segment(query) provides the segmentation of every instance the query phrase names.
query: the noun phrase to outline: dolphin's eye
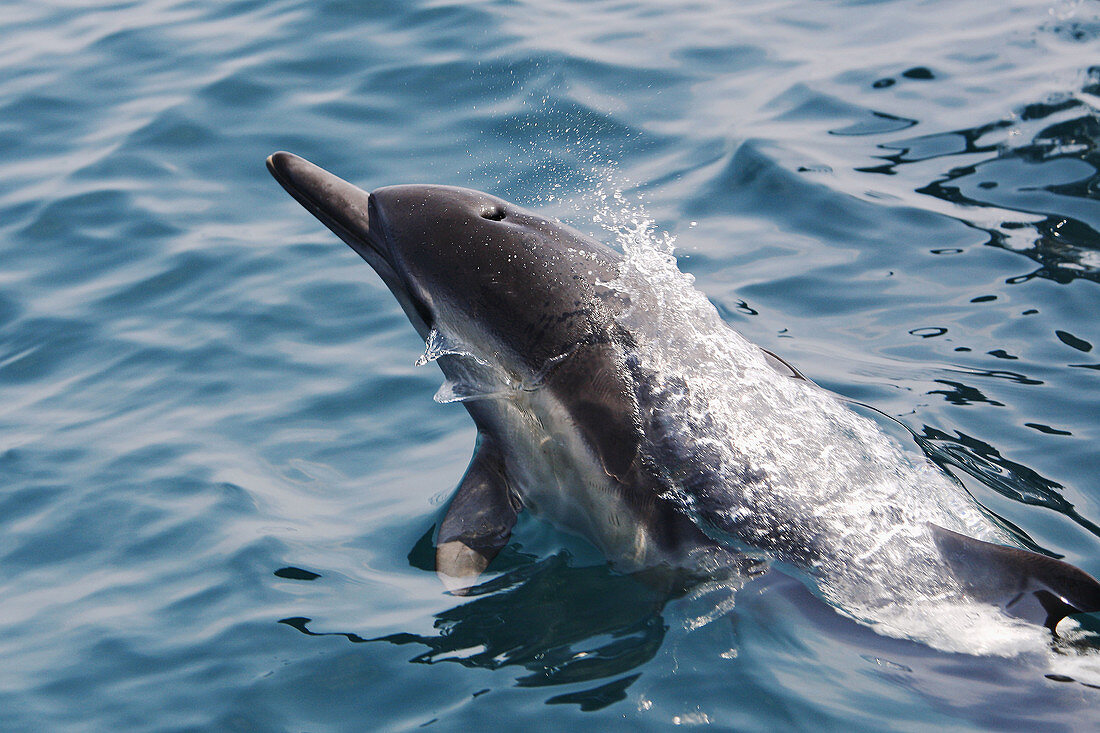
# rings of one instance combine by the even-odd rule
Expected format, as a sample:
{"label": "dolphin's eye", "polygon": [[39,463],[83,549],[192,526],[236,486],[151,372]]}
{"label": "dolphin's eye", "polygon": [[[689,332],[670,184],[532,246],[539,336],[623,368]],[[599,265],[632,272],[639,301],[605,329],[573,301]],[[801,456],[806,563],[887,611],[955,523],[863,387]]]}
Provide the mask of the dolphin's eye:
{"label": "dolphin's eye", "polygon": [[494,221],[502,221],[505,217],[505,212],[501,207],[495,206],[490,206],[483,209],[480,214],[483,218]]}

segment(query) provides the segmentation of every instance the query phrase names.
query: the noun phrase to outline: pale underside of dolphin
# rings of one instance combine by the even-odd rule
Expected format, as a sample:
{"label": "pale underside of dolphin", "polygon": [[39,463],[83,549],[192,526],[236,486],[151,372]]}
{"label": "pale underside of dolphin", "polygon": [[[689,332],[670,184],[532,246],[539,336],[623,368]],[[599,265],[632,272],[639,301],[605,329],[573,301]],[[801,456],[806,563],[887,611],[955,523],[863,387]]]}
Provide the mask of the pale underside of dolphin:
{"label": "pale underside of dolphin", "polygon": [[[1052,629],[1068,614],[1100,610],[1100,584],[1075,566],[1020,548],[942,475],[928,479],[936,490],[911,483],[919,475],[883,436],[777,356],[748,345],[722,323],[676,335],[644,295],[613,284],[622,281],[622,254],[570,228],[485,193],[450,186],[394,185],[368,193],[297,156],[279,151],[266,160],[272,175],[292,196],[376,270],[427,345],[423,361],[437,361],[445,377],[440,401],[463,401],[479,431],[474,456],[438,529],[436,563],[443,584],[457,593],[471,586],[507,542],[519,512],[527,509],[590,541],[620,569],[666,568],[692,576],[756,566],[762,556],[803,571],[836,606],[859,594],[867,608],[881,607],[902,591],[924,590],[937,597],[964,597]],[[723,369],[721,386],[710,391],[657,354],[654,343],[674,340],[701,370]],[[731,357],[720,349],[731,342],[740,350]],[[828,430],[801,425],[816,417]],[[849,501],[853,492],[872,501]]]}

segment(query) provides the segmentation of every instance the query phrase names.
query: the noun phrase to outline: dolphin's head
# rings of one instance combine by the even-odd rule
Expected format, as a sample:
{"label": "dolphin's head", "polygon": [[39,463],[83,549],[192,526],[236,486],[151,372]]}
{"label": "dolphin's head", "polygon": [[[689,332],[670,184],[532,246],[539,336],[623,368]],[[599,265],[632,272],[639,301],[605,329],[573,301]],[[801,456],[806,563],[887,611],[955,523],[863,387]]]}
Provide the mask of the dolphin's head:
{"label": "dolphin's head", "polygon": [[486,345],[496,360],[521,365],[520,372],[535,373],[547,362],[578,343],[588,341],[606,329],[606,311],[602,306],[598,282],[614,279],[618,256],[613,250],[557,222],[539,216],[489,194],[457,187],[432,185],[401,185],[384,187],[368,193],[294,154],[279,152],[269,157],[266,164],[275,178],[299,202],[364,258],[388,285],[422,338],[434,329]]}

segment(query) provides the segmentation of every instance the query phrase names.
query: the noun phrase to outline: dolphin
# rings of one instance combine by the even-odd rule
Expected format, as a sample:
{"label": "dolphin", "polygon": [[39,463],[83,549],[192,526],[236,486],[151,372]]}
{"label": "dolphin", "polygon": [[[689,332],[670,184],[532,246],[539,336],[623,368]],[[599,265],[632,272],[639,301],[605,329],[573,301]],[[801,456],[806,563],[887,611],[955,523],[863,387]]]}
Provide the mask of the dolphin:
{"label": "dolphin", "polygon": [[[911,469],[882,435],[776,355],[748,344],[733,357],[692,356],[703,371],[726,359],[718,386],[704,387],[689,371],[670,376],[676,361],[656,359],[647,344],[679,337],[685,352],[742,342],[720,319],[707,332],[685,316],[650,328],[663,302],[615,285],[624,271],[624,254],[573,229],[483,192],[442,185],[395,185],[367,192],[292,153],[274,152],[266,167],[286,191],[365,260],[381,277],[426,345],[420,364],[436,361],[446,378],[436,399],[463,402],[478,430],[473,456],[440,524],[436,544],[436,570],[447,589],[459,595],[473,585],[508,541],[519,512],[528,510],[589,541],[623,572],[661,568],[695,577],[731,567],[755,568],[762,557],[807,575],[834,606],[861,597],[867,610],[849,612],[866,620],[907,592],[923,589],[995,606],[1008,615],[1053,629],[1068,614],[1100,611],[1100,584],[1085,572],[1060,560],[1024,549],[971,501],[944,508],[960,492],[950,480]],[[792,477],[838,476],[808,490]],[[913,475],[940,489],[907,485]]]}

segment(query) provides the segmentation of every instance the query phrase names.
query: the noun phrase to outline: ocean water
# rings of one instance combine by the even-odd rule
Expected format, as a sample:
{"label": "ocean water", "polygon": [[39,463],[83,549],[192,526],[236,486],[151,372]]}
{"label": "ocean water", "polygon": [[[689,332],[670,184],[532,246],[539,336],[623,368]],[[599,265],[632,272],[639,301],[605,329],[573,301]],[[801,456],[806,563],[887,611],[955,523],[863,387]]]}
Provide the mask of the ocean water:
{"label": "ocean water", "polygon": [[816,729],[1093,730],[1100,721],[1096,642],[1063,640],[1042,654],[951,654],[852,622],[786,574],[768,573],[730,599],[700,590],[672,600],[611,569],[590,546],[526,515],[479,596],[448,596],[431,571],[431,532],[470,456],[475,430],[461,406],[433,403],[439,370],[413,366],[423,346],[376,275],[281,190],[262,165],[269,152],[289,149],[365,187],[428,181],[482,188],[614,242],[607,221],[647,219],[654,239],[675,238],[679,264],[735,330],[787,359],[818,384],[899,420],[897,438],[949,469],[976,499],[1040,548],[1100,576],[1100,5],[1094,2],[883,0],[363,2],[7,2],[0,64],[0,730],[285,731],[507,728],[631,730],[687,725],[727,730]]}

